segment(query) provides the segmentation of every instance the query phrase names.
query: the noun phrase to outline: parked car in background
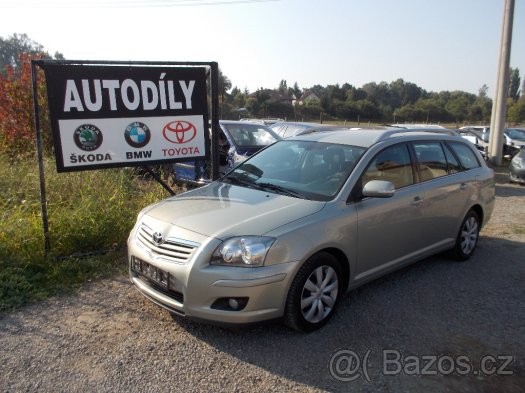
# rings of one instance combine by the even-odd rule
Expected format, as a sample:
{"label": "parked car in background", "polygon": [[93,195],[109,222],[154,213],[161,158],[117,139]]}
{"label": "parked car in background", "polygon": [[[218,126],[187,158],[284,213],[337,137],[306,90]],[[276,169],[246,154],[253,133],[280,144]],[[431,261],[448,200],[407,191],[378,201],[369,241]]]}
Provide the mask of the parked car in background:
{"label": "parked car in background", "polygon": [[307,133],[322,131],[339,130],[347,128],[341,126],[324,124],[319,123],[299,122],[277,122],[269,127],[278,134],[282,138],[286,138]]}
{"label": "parked car in background", "polygon": [[504,130],[504,134],[506,139],[506,143],[511,146],[518,147],[525,146],[525,128],[507,128]]}
{"label": "parked car in background", "polygon": [[517,183],[525,184],[525,146],[522,146],[519,152],[512,159],[509,168],[510,173],[509,174],[510,181]]}
{"label": "parked car in background", "polygon": [[411,129],[446,129],[446,127],[440,126],[442,125],[432,124],[421,124],[399,123],[398,123],[390,125],[393,127]]}
{"label": "parked car in background", "polygon": [[[525,145],[525,128],[504,128],[505,143],[510,146],[521,146]],[[467,126],[459,128],[460,131],[464,130],[468,130],[475,131],[481,134],[481,137],[484,142],[488,144],[490,137],[490,127],[482,126]]]}
{"label": "parked car in background", "polygon": [[128,240],[130,280],[144,296],[173,313],[185,317],[225,324],[243,324],[281,317],[287,325],[300,331],[310,331],[321,327],[332,317],[345,292],[401,267],[447,249],[458,260],[467,260],[475,252],[480,229],[491,217],[495,198],[494,175],[473,145],[461,137],[424,130],[366,130],[317,132],[279,140],[238,165],[224,177],[204,186],[157,203],[142,210]]}
{"label": "parked car in background", "polygon": [[[219,121],[220,131],[218,138],[219,142],[219,174],[223,175],[233,168],[233,167],[246,159],[262,148],[280,139],[278,135],[265,125],[257,122],[239,121],[224,121]],[[201,183],[210,182],[211,177],[207,167],[205,161],[201,160],[174,164],[176,179]]]}
{"label": "parked car in background", "polygon": [[278,118],[277,118],[255,119],[257,118],[243,118],[239,120],[242,121],[244,121],[257,123],[267,125],[265,126],[270,126],[278,122],[281,122],[285,120]]}
{"label": "parked car in background", "polygon": [[470,127],[462,127],[458,129],[458,133],[463,137],[471,142],[476,145],[483,147],[488,147],[489,139],[489,132],[487,128],[484,132],[480,128]]}
{"label": "parked car in background", "polygon": [[489,134],[490,128],[489,126],[479,125],[465,125],[467,126],[460,127],[459,130],[471,130],[476,131],[476,132],[481,134],[482,138],[485,142],[489,142]]}
{"label": "parked car in background", "polygon": [[475,145],[482,155],[484,159],[487,159],[488,157],[489,135],[487,130],[484,132],[478,128],[462,127],[457,130],[460,136],[468,140]]}

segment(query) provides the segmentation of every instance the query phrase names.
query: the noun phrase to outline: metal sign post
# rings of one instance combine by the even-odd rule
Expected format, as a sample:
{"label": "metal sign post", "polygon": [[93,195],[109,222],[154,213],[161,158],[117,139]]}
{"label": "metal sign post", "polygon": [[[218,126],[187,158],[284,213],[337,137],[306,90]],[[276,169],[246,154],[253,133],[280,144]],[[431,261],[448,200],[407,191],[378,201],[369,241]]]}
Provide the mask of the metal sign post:
{"label": "metal sign post", "polygon": [[42,219],[44,238],[44,246],[45,256],[48,256],[50,249],[50,241],[48,219],[47,205],[45,185],[45,181],[43,161],[43,145],[40,118],[40,112],[37,89],[38,85],[38,77],[36,68],[37,64],[36,60],[31,62],[32,79],[33,97],[34,117],[35,131],[38,163],[39,167],[39,173],[40,187],[41,201]]}

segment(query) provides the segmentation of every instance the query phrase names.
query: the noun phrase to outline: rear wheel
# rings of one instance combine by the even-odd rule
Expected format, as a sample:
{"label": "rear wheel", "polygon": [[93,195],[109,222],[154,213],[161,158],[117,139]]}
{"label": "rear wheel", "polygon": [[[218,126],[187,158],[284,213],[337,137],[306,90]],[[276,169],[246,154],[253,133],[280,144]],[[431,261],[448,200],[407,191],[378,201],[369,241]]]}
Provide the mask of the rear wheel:
{"label": "rear wheel", "polygon": [[323,252],[313,256],[301,267],[293,281],[287,298],[285,314],[285,323],[290,327],[297,330],[307,332],[315,330],[323,326],[330,318],[333,314],[341,296],[342,284],[342,270],[336,258],[332,255],[328,253]]}
{"label": "rear wheel", "polygon": [[461,225],[456,241],[455,245],[452,251],[454,258],[463,261],[469,259],[474,252],[479,238],[480,224],[480,220],[477,214],[474,210],[470,210],[465,217]]}

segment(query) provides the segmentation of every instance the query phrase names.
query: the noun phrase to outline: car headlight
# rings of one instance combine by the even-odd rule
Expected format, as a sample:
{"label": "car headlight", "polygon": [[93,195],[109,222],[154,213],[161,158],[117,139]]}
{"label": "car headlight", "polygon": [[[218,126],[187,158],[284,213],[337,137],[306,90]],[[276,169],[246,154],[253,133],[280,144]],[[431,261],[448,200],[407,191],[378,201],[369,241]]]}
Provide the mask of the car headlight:
{"label": "car headlight", "polygon": [[233,237],[221,243],[214,252],[209,264],[216,265],[250,267],[256,267],[263,266],[268,251],[275,240],[274,238],[258,236],[244,236],[240,237]]}

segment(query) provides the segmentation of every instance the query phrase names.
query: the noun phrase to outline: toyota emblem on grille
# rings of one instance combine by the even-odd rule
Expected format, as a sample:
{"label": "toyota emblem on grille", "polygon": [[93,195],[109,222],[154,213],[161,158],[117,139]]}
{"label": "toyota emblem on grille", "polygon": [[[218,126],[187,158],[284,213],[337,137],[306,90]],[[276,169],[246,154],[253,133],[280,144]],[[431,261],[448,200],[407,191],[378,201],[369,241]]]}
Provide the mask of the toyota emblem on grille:
{"label": "toyota emblem on grille", "polygon": [[153,242],[158,245],[162,244],[164,240],[163,233],[158,231],[157,231],[153,233],[152,238]]}

